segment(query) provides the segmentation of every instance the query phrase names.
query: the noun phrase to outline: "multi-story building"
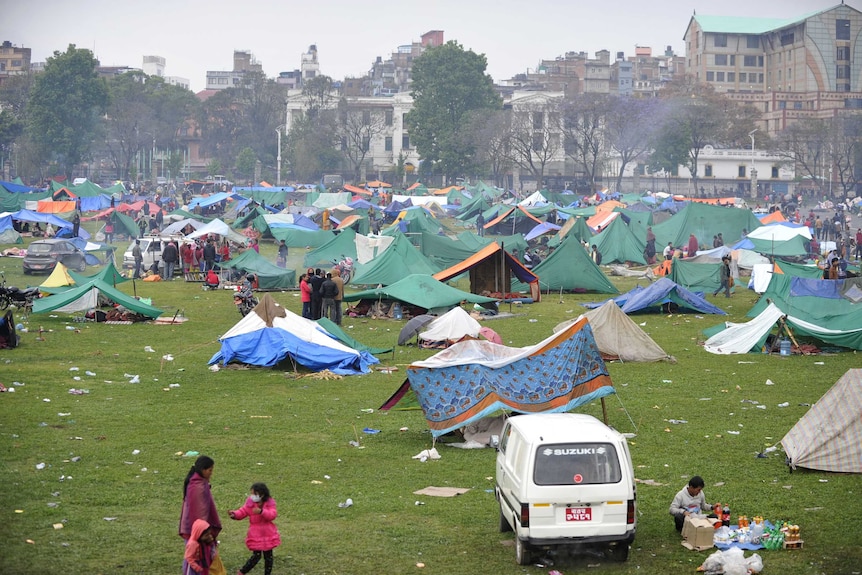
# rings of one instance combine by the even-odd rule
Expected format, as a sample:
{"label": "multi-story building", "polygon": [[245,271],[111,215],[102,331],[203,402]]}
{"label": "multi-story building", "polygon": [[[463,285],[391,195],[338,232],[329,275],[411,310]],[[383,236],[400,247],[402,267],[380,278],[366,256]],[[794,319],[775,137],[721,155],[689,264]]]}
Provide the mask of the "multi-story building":
{"label": "multi-story building", "polygon": [[528,90],[537,91],[562,92],[568,97],[584,93],[598,93],[608,94],[616,91],[616,85],[612,90],[610,51],[601,50],[595,53],[595,58],[590,58],[586,52],[569,52],[552,60],[542,60],[535,70],[528,70],[523,74],[518,74],[510,79],[499,82],[498,88],[503,92],[510,92]]}
{"label": "multi-story building", "polygon": [[31,56],[31,49],[27,48],[14,46],[10,41],[3,41],[0,45],[0,85],[2,85],[5,79],[12,75],[25,74],[30,72]]}
{"label": "multi-story building", "polygon": [[241,85],[243,79],[246,73],[253,72],[262,72],[262,64],[258,62],[250,51],[239,50],[235,50],[233,56],[233,69],[230,71],[207,71],[206,76],[206,90],[221,90]]}
{"label": "multi-story building", "polygon": [[760,129],[775,135],[796,119],[806,117],[831,117],[845,109],[862,109],[862,12],[843,4],[800,17],[778,19],[774,18],[724,17],[693,15],[685,33],[687,70],[699,81],[709,84],[732,99],[755,105],[762,113]]}
{"label": "multi-story building", "polygon": [[684,57],[675,55],[672,49],[669,45],[663,54],[654,56],[650,47],[635,46],[635,56],[626,58],[623,52],[618,52],[616,60],[611,66],[611,91],[620,94],[632,95],[640,97],[656,97],[665,84],[677,76],[683,75],[685,71]]}

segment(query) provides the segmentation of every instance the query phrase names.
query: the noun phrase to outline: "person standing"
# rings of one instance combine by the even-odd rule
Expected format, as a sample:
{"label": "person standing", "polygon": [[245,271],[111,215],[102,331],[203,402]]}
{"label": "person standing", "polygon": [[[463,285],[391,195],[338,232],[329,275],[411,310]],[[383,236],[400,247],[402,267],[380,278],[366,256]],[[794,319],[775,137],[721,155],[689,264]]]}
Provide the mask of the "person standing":
{"label": "person standing", "polygon": [[288,247],[283,239],[279,241],[276,265],[282,268],[286,268],[286,262],[288,255]]}
{"label": "person standing", "polygon": [[81,216],[80,218],[80,212],[76,207],[73,217],[72,221],[73,225],[72,237],[78,237],[79,233]]}
{"label": "person standing", "polygon": [[344,281],[337,270],[333,270],[332,281],[336,284],[338,291],[334,299],[335,311],[336,318],[333,320],[337,325],[341,325],[342,317],[342,305],[344,290]]}
{"label": "person standing", "polygon": [[105,242],[108,244],[112,243],[113,239],[114,231],[114,225],[112,220],[110,216],[106,222],[104,230],[105,236]]}
{"label": "person standing", "polygon": [[819,215],[817,215],[814,222],[815,233],[818,240],[825,239],[822,237],[823,225],[823,221],[821,220]]}
{"label": "person standing", "polygon": [[279,532],[274,522],[277,517],[277,505],[265,483],[255,483],[251,486],[250,494],[242,508],[228,512],[232,520],[240,520],[249,517],[249,526],[246,539],[246,547],[252,551],[252,555],[238,572],[238,575],[244,575],[250,572],[257,564],[263,555],[264,561],[265,575],[271,575],[273,564],[273,549],[280,545],[281,541]]}
{"label": "person standing", "polygon": [[191,270],[191,264],[194,259],[194,249],[191,243],[186,242],[181,245],[180,250],[180,257],[183,273],[186,280],[189,280],[189,274]]}
{"label": "person standing", "polygon": [[856,260],[862,259],[862,228],[857,228],[857,231],[855,235],[855,252],[854,256]]}
{"label": "person standing", "polygon": [[187,542],[192,533],[192,526],[196,520],[203,519],[208,523],[213,532],[213,537],[217,538],[222,526],[211,492],[210,480],[214,469],[214,460],[206,455],[200,455],[190,469],[185,479],[183,487],[183,501],[179,525],[179,535]]}
{"label": "person standing", "polygon": [[726,299],[730,297],[730,280],[731,276],[730,265],[730,257],[725,255],[722,259],[722,263],[720,269],[720,285],[718,289],[713,292],[713,296],[716,296],[718,292],[724,290]]}
{"label": "person standing", "polygon": [[663,256],[665,260],[671,260],[673,257],[674,249],[672,243],[673,242],[668,242],[668,244],[663,250]]}
{"label": "person standing", "polygon": [[687,486],[678,492],[673,499],[669,508],[669,512],[674,518],[676,530],[680,533],[686,516],[702,513],[705,510],[712,511],[714,506],[707,504],[703,489],[705,484],[703,479],[699,476],[693,476],[689,481]]}
{"label": "person standing", "polygon": [[338,289],[333,279],[332,273],[327,273],[325,278],[321,285],[320,289],[322,301],[322,317],[325,317],[336,323],[335,302],[335,298],[338,293]]}
{"label": "person standing", "polygon": [[651,226],[647,228],[645,247],[644,253],[647,264],[651,265],[655,263],[656,249],[656,238]]}
{"label": "person standing", "polygon": [[321,316],[321,306],[322,302],[321,289],[324,279],[322,276],[322,272],[318,267],[310,276],[308,280],[311,290],[311,314],[310,319],[315,320],[319,319]]}
{"label": "person standing", "polygon": [[214,269],[216,256],[216,250],[213,239],[207,239],[207,240],[203,248],[203,252],[204,266],[201,271],[203,272],[208,271]]}
{"label": "person standing", "polygon": [[484,237],[484,231],[485,219],[481,210],[476,218],[477,233],[479,237]]}
{"label": "person standing", "polygon": [[691,232],[688,242],[687,248],[688,252],[686,257],[690,258],[695,257],[699,245],[696,236]]}
{"label": "person standing", "polygon": [[143,257],[142,256],[142,252],[140,246],[140,239],[135,239],[135,244],[132,250],[132,254],[134,261],[134,273],[133,278],[140,279],[141,275],[140,275]]}
{"label": "person standing", "polygon": [[165,263],[163,280],[172,280],[176,264],[179,256],[177,248],[173,241],[170,241],[162,252],[162,259]]}
{"label": "person standing", "polygon": [[311,319],[311,295],[312,291],[308,281],[310,274],[302,274],[300,278],[300,287],[302,307],[302,318]]}
{"label": "person standing", "polygon": [[591,247],[591,252],[590,256],[592,260],[597,264],[595,265],[601,265],[602,261],[602,256],[601,252],[597,249],[597,245],[593,244]]}

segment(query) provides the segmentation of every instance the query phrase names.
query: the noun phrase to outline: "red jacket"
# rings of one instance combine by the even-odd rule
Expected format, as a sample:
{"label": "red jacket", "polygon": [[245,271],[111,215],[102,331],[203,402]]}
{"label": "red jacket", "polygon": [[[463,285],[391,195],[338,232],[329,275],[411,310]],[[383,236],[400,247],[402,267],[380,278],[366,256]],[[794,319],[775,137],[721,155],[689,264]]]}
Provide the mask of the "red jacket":
{"label": "red jacket", "polygon": [[311,287],[305,279],[300,282],[301,300],[302,303],[311,303]]}

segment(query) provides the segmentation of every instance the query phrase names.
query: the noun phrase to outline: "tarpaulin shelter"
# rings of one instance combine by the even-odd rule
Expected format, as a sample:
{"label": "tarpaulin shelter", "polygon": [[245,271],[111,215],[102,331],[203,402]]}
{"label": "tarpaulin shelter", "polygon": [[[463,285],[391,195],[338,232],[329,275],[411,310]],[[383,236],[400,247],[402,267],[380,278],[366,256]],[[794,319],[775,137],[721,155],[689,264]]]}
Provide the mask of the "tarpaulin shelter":
{"label": "tarpaulin shelter", "polygon": [[[547,291],[587,291],[616,294],[618,290],[590,257],[584,248],[575,237],[567,237],[548,257],[532,269],[533,273],[538,276],[540,288]],[[517,290],[523,289],[522,285],[514,283],[512,289]]]}
{"label": "tarpaulin shelter", "polygon": [[309,252],[305,255],[304,262],[305,267],[332,266],[334,262],[341,261],[344,257],[349,257],[356,261],[357,257],[357,252],[355,240],[357,233],[351,229],[345,229],[332,237],[329,241]]}
{"label": "tarpaulin shelter", "polygon": [[221,362],[226,365],[232,361],[253,365],[271,367],[289,357],[297,363],[315,372],[327,370],[340,375],[356,375],[370,372],[370,366],[380,362],[367,351],[358,351],[349,347],[330,334],[315,322],[293,313],[274,301],[269,294],[264,294],[259,304],[220,338],[221,348],[210,360],[209,365]]}
{"label": "tarpaulin shelter", "polygon": [[784,222],[765,225],[749,233],[747,237],[734,244],[733,249],[747,249],[771,256],[806,256],[808,252],[808,244],[811,239],[810,231],[807,226],[788,223]]}
{"label": "tarpaulin shelter", "polygon": [[290,227],[281,227],[271,228],[270,232],[276,240],[284,240],[286,245],[291,248],[317,248],[329,242],[336,234],[330,230],[310,230],[300,227],[292,226]]}
{"label": "tarpaulin shelter", "polygon": [[[663,277],[646,287],[637,286],[633,289],[612,299],[620,306],[623,312],[627,314],[658,306],[662,307],[666,304],[674,304],[681,309],[686,309],[697,312],[721,315],[727,315],[724,311],[709,302],[703,297],[682,287],[666,277]],[[602,306],[605,301],[598,303],[582,304],[590,309]]]}
{"label": "tarpaulin shelter", "polygon": [[574,319],[559,324],[553,329],[556,333],[585,317],[589,320],[596,343],[604,359],[609,361],[616,360],[624,362],[652,362],[664,360],[675,362],[675,358],[668,354],[633,321],[623,312],[615,302],[609,300],[604,305],[589,311]]}
{"label": "tarpaulin shelter", "polygon": [[391,300],[405,303],[428,310],[447,309],[463,301],[482,304],[497,301],[493,298],[486,297],[462,291],[438,281],[429,275],[415,274],[406,277],[392,284],[379,288],[344,294],[344,302],[350,302],[359,301],[363,299],[376,300]]}
{"label": "tarpaulin shelter", "polygon": [[550,239],[548,243],[548,247],[557,247],[565,237],[571,236],[575,238],[580,242],[590,242],[593,235],[593,233],[583,216],[574,216],[568,218],[557,234]]}
{"label": "tarpaulin shelter", "polygon": [[60,291],[64,291],[75,284],[75,280],[70,274],[67,267],[61,262],[58,261],[51,274],[39,285],[40,291],[47,293],[57,293]]}
{"label": "tarpaulin shelter", "polygon": [[440,269],[446,269],[463,261],[472,256],[477,250],[470,247],[459,239],[455,239],[445,236],[423,232],[418,238],[419,250]]}
{"label": "tarpaulin shelter", "polygon": [[715,292],[720,286],[720,276],[722,263],[701,263],[691,262],[686,259],[674,259],[670,274],[667,277],[679,285],[693,291],[710,292]]}
{"label": "tarpaulin shelter", "polygon": [[356,263],[354,270],[354,276],[352,281],[353,285],[388,285],[393,284],[409,275],[416,274],[422,274],[431,275],[438,271],[438,267],[413,246],[404,234],[397,234],[391,245],[381,254],[367,263]]}
{"label": "tarpaulin shelter", "polygon": [[477,251],[496,241],[499,244],[507,251],[511,253],[516,250],[523,254],[528,246],[522,234],[518,234],[510,236],[502,236],[488,237],[480,236],[470,231],[465,231],[457,234],[457,238],[470,250]]}
{"label": "tarpaulin shelter", "polygon": [[638,264],[646,264],[644,253],[646,245],[644,240],[639,237],[631,230],[622,217],[618,217],[599,233],[589,240],[591,244],[595,244],[602,257],[603,264],[632,262]]}
{"label": "tarpaulin shelter", "polygon": [[[392,225],[383,230],[383,235],[393,235],[399,232],[417,234],[423,232],[435,234],[444,227],[426,208],[419,206],[405,209],[399,212]],[[398,225],[403,220],[405,224]]]}
{"label": "tarpaulin shelter", "polygon": [[470,285],[470,292],[478,294],[485,293],[504,294],[511,289],[513,276],[519,281],[529,286],[530,297],[535,301],[540,301],[541,293],[539,282],[539,277],[536,273],[529,270],[499,244],[494,241],[460,263],[434,274],[434,278],[440,281],[445,282],[469,271]]}
{"label": "tarpaulin shelter", "polygon": [[68,313],[85,312],[89,309],[99,307],[100,296],[103,298],[123,306],[132,312],[151,318],[159,317],[163,311],[128,295],[100,279],[94,278],[87,282],[57,294],[34,300],[33,313],[43,313],[55,311]]}
{"label": "tarpaulin shelter", "polygon": [[519,233],[523,234],[528,232],[536,225],[543,221],[534,215],[523,206],[515,206],[509,208],[493,219],[484,225],[485,230],[494,233]]}
{"label": "tarpaulin shelter", "polygon": [[461,307],[454,308],[430,322],[419,335],[420,345],[424,342],[445,342],[447,345],[458,341],[466,337],[478,338],[481,327],[478,321]]}
{"label": "tarpaulin shelter", "polygon": [[201,237],[206,237],[210,235],[218,235],[240,245],[246,245],[248,238],[232,229],[220,219],[216,218],[200,227],[185,237],[189,240]]}
{"label": "tarpaulin shelter", "polygon": [[850,369],[818,400],[781,440],[781,444],[787,456],[787,463],[793,469],[800,467],[816,470],[840,473],[862,473],[862,369]]}
{"label": "tarpaulin shelter", "polygon": [[378,355],[390,353],[394,350],[394,347],[373,347],[363,344],[349,335],[339,326],[326,317],[322,317],[316,321],[325,331],[336,338],[344,344],[351,348],[361,352],[364,351],[374,355]]}
{"label": "tarpaulin shelter", "polygon": [[469,340],[457,343],[425,360],[412,363],[407,369],[407,380],[380,409],[391,409],[411,391],[415,394],[435,438],[455,430],[502,409],[521,413],[564,412],[594,400],[614,393],[612,382],[586,319],[582,320],[532,346],[517,348],[504,346],[481,340]]}
{"label": "tarpaulin shelter", "polygon": [[711,244],[711,238],[721,232],[725,238],[740,238],[744,229],[750,232],[761,225],[755,215],[748,209],[715,206],[703,203],[697,203],[689,202],[682,209],[666,221],[653,225],[653,231],[656,236],[656,246],[665,246],[671,241],[675,247],[686,245],[690,234],[694,234],[701,244]]}
{"label": "tarpaulin shelter", "polygon": [[296,286],[296,274],[295,270],[280,267],[271,262],[252,249],[248,249],[226,261],[219,263],[220,267],[239,270],[247,274],[252,272],[257,277],[259,289],[288,289]]}
{"label": "tarpaulin shelter", "polygon": [[539,224],[538,224],[529,231],[523,238],[528,242],[542,235],[549,234],[554,234],[562,228],[555,224],[548,222],[544,222]]}

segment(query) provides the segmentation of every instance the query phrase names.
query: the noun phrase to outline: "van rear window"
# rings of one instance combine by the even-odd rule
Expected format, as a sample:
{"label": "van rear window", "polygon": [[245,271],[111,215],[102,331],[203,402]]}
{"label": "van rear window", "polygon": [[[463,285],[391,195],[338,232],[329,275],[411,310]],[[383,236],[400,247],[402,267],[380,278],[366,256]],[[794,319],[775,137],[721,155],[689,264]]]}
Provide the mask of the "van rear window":
{"label": "van rear window", "polygon": [[572,485],[609,484],[621,482],[621,472],[618,455],[614,446],[609,443],[564,443],[543,445],[537,448],[534,470],[534,484],[539,485]]}

